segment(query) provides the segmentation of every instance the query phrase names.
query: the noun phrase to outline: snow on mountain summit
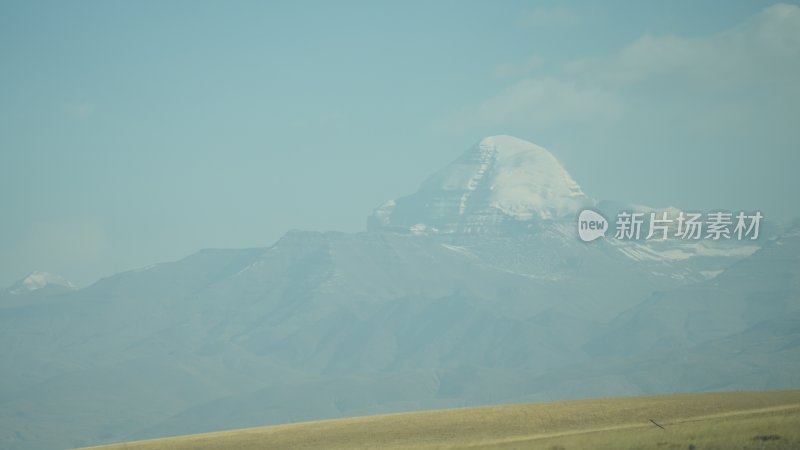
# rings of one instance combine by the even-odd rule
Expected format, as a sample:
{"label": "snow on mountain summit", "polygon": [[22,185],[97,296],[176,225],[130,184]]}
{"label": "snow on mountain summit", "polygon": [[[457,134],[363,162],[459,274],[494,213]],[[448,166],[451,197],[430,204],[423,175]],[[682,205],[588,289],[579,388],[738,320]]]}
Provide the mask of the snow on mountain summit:
{"label": "snow on mountain summit", "polygon": [[46,272],[34,271],[21,280],[16,283],[7,290],[11,294],[22,294],[28,292],[35,291],[50,286],[57,286],[63,288],[72,289],[76,288],[73,284],[62,276],[53,274]]}
{"label": "snow on mountain summit", "polygon": [[533,217],[550,218],[573,213],[586,197],[578,185],[550,152],[534,144],[511,136],[501,135],[486,138],[458,160],[433,176],[423,185],[423,189],[464,190],[459,207],[459,214],[463,214],[473,192],[483,183],[490,191],[490,205],[515,218],[525,220]]}
{"label": "snow on mountain summit", "polygon": [[375,210],[368,222],[368,229],[388,228],[413,232],[476,233],[499,232],[501,228],[516,227],[536,221],[570,217],[583,207],[594,203],[583,193],[578,184],[566,171],[555,156],[545,149],[527,141],[506,135],[486,137],[459,158],[427,179],[416,194],[387,202]]}

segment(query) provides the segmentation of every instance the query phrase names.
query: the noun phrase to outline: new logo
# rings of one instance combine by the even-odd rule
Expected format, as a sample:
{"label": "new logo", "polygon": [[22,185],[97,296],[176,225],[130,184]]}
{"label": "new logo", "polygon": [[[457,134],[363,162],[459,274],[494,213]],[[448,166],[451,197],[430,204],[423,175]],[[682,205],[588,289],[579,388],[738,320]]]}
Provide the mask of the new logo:
{"label": "new logo", "polygon": [[581,240],[585,242],[590,242],[604,235],[608,228],[608,222],[601,214],[589,209],[581,211],[578,217],[578,233]]}

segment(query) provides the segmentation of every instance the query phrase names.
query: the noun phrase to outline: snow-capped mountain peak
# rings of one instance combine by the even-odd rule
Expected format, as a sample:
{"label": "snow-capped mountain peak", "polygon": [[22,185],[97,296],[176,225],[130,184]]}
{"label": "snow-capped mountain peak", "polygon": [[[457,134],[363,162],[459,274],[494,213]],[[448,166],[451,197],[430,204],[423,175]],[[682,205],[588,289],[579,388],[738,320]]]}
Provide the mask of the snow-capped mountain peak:
{"label": "snow-capped mountain peak", "polygon": [[497,227],[503,224],[517,226],[535,221],[572,217],[580,208],[595,203],[583,193],[579,185],[566,171],[555,156],[547,150],[530,142],[507,135],[499,135],[484,138],[459,158],[427,179],[416,194],[395,200],[391,200],[375,210],[368,223],[369,228],[389,228],[408,231],[480,233],[499,231]]}
{"label": "snow-capped mountain peak", "polygon": [[75,286],[68,280],[64,277],[46,272],[34,271],[10,287],[7,291],[11,294],[21,294],[38,290],[50,286],[55,286],[70,289],[75,289]]}

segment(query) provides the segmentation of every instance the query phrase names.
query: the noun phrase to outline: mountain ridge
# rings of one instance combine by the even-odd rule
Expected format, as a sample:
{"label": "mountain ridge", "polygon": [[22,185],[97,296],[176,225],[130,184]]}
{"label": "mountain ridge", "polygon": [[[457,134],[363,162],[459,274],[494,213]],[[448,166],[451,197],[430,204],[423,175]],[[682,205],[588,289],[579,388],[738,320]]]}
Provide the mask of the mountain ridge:
{"label": "mountain ridge", "polygon": [[[270,247],[247,249],[203,249],[184,258],[113,275],[84,288],[50,295],[39,289],[15,302],[3,294],[0,327],[0,442],[4,447],[24,449],[58,448],[242,426],[397,411],[590,396],[658,393],[697,389],[797,386],[786,373],[796,368],[794,284],[787,284],[780,305],[752,314],[761,292],[753,279],[770,272],[790,283],[797,263],[794,228],[764,247],[782,251],[774,259],[757,243],[626,242],[609,238],[585,244],[578,239],[574,217],[526,218],[484,214],[491,198],[467,198],[464,214],[458,215],[463,189],[449,191],[443,227],[383,227],[358,233],[289,231]],[[713,283],[726,283],[702,311],[716,327],[711,331],[683,325],[702,305],[677,300],[670,315],[659,314],[659,299],[690,293],[696,302]],[[732,297],[738,307],[734,321],[724,311],[726,296],[743,285],[754,287],[754,299]],[[467,171],[454,186],[486,188]],[[726,275],[752,258],[753,276]],[[738,348],[768,348],[766,353],[736,352]]]}

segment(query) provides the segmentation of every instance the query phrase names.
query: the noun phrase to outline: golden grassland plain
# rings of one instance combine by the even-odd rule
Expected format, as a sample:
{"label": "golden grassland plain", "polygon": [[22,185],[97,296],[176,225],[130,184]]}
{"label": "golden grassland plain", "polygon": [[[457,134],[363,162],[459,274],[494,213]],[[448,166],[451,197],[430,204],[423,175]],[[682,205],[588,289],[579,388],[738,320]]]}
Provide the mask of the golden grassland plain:
{"label": "golden grassland plain", "polygon": [[800,449],[800,390],[685,394],[645,397],[609,398],[468,408],[383,415],[270,426],[116,444],[94,448],[106,450],[263,449],[327,449],[472,449],[493,450],[532,449],[563,450],[592,448],[613,450],[628,449]]}

